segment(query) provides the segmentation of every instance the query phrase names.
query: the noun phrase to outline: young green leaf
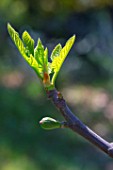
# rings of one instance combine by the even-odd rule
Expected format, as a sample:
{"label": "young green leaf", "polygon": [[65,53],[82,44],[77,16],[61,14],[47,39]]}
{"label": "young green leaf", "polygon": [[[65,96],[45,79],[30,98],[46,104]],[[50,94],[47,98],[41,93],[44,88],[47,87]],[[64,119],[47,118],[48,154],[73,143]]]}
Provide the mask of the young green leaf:
{"label": "young green leaf", "polygon": [[22,35],[22,39],[24,43],[30,54],[32,54],[34,57],[34,41],[31,37],[27,31],[24,31]]}
{"label": "young green leaf", "polygon": [[53,49],[50,59],[51,57],[52,62],[54,59],[54,58],[60,55],[60,52],[62,48],[61,44],[59,44]]}
{"label": "young green leaf", "polygon": [[38,41],[36,48],[35,46],[34,55],[34,56],[37,62],[42,66],[43,66],[44,60],[44,46],[43,46],[41,41],[39,38]]}
{"label": "young green leaf", "polygon": [[44,53],[44,64],[47,65],[48,65],[48,50],[49,49],[45,48]]}
{"label": "young green leaf", "polygon": [[9,23],[8,24],[7,26],[9,34],[11,38],[15,44],[21,54],[25,59],[26,61],[27,57],[27,56],[25,52],[25,48],[23,43],[19,36],[19,34],[13,29]]}
{"label": "young green leaf", "polygon": [[7,26],[9,34],[11,38],[15,44],[18,49],[20,53],[30,66],[34,69],[38,76],[42,79],[43,78],[41,73],[40,75],[39,69],[39,65],[35,59],[32,54],[29,54],[29,56],[27,55],[26,50],[29,50],[25,48],[23,43],[19,36],[19,35],[12,27],[8,22],[8,24]]}
{"label": "young green leaf", "polygon": [[43,67],[43,71],[49,74],[49,68],[48,63],[49,65],[48,58],[48,50],[49,49],[45,48],[44,53],[44,60]]}
{"label": "young green leaf", "polygon": [[73,36],[66,42],[65,46],[61,49],[60,54],[56,57],[54,57],[52,62],[51,66],[54,72],[52,80],[52,84],[54,84],[59,71],[60,71],[60,69],[63,63],[71,48],[75,40],[75,35]]}
{"label": "young green leaf", "polygon": [[48,62],[48,73],[51,74],[52,73],[52,69],[51,64],[52,63]]}
{"label": "young green leaf", "polygon": [[44,51],[44,46],[43,46],[41,41],[39,38],[38,41],[36,48],[35,46],[34,55],[34,57],[38,63],[39,65],[39,71],[42,76],[43,74],[43,78],[44,78],[44,74],[45,72],[48,73],[48,51],[47,47]]}
{"label": "young green leaf", "polygon": [[43,79],[42,68],[39,67],[39,65],[35,59],[32,55],[33,54],[30,54],[30,58],[28,58],[29,62],[29,64],[34,70],[37,74],[39,78]]}

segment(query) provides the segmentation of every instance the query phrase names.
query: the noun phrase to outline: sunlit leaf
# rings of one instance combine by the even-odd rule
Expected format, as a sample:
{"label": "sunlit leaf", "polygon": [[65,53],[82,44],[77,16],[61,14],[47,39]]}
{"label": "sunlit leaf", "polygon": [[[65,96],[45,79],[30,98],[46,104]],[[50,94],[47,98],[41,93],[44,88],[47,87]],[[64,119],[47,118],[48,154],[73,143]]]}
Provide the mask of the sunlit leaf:
{"label": "sunlit leaf", "polygon": [[39,38],[38,41],[36,48],[35,46],[34,55],[34,56],[38,63],[43,66],[44,60],[44,46],[43,46],[41,41]]}
{"label": "sunlit leaf", "polygon": [[52,63],[48,62],[48,73],[51,74],[52,73],[52,69],[51,64]]}
{"label": "sunlit leaf", "polygon": [[25,48],[23,43],[19,36],[18,32],[17,32],[13,29],[9,23],[8,22],[8,26],[6,27],[8,27],[8,31],[10,36],[18,49],[21,54],[25,59],[26,60],[27,60],[27,56],[25,52]]}
{"label": "sunlit leaf", "polygon": [[32,54],[31,55],[30,53],[28,57],[26,50],[28,49],[25,48],[23,43],[19,36],[19,34],[14,30],[10,24],[7,25],[9,34],[16,46],[21,54],[27,62],[35,71],[40,78],[42,78],[42,74],[39,72],[40,68],[39,70],[39,65],[35,59]]}
{"label": "sunlit leaf", "polygon": [[40,78],[43,79],[43,68],[39,66],[39,65],[36,60],[32,55],[31,53],[29,60],[30,58],[30,65],[35,71]]}
{"label": "sunlit leaf", "polygon": [[48,62],[48,50],[47,47],[44,51],[44,64],[46,64],[47,66]]}
{"label": "sunlit leaf", "polygon": [[31,37],[27,31],[24,31],[23,35],[22,33],[22,39],[24,43],[30,54],[32,54],[34,57],[34,41]]}
{"label": "sunlit leaf", "polygon": [[36,47],[34,51],[34,56],[39,65],[39,72],[42,74],[44,74],[44,72],[48,72],[48,51],[47,47],[44,51],[44,45],[43,47],[42,43],[40,39],[38,39],[38,42]]}
{"label": "sunlit leaf", "polygon": [[51,66],[54,72],[53,79],[52,78],[52,83],[55,83],[56,78],[59,71],[63,63],[71,48],[75,40],[75,35],[73,36],[66,42],[65,46],[61,49],[60,54],[56,57],[54,57],[52,62]]}
{"label": "sunlit leaf", "polygon": [[51,57],[52,62],[54,59],[54,58],[60,55],[60,52],[62,48],[61,44],[59,44],[53,49],[50,59]]}

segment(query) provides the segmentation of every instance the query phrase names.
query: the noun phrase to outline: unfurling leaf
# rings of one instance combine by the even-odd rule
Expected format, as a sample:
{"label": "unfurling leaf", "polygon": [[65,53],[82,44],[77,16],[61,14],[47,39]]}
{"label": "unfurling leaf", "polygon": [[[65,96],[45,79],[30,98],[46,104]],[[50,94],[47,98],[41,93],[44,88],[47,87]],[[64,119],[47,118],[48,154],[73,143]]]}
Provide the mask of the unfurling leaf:
{"label": "unfurling leaf", "polygon": [[8,24],[7,26],[9,34],[11,38],[15,44],[21,54],[25,59],[26,61],[27,57],[27,56],[25,52],[25,48],[23,43],[19,36],[19,34],[13,29],[9,23]]}
{"label": "unfurling leaf", "polygon": [[61,126],[62,124],[58,121],[54,119],[49,117],[46,117],[44,118],[39,122],[42,128],[47,130],[58,129],[56,128],[61,128]]}
{"label": "unfurling leaf", "polygon": [[47,65],[48,65],[48,50],[49,49],[45,48],[44,53],[44,64]]}
{"label": "unfurling leaf", "polygon": [[[52,83],[54,84],[58,73],[63,63],[71,48],[75,40],[75,35],[73,36],[68,40],[63,48],[59,50],[59,54],[58,52],[59,55],[55,57],[52,57],[53,59],[51,66],[52,70],[53,68],[54,75],[53,73]],[[54,51],[51,53],[56,53]],[[56,48],[57,50],[57,47]]]}
{"label": "unfurling leaf", "polygon": [[61,44],[58,44],[53,50],[51,56],[51,60],[53,61],[55,57],[59,56],[60,54],[60,52],[62,48]]}
{"label": "unfurling leaf", "polygon": [[42,43],[40,39],[38,39],[37,46],[35,48],[34,52],[34,56],[36,60],[39,64],[39,65],[43,66],[44,60],[44,45],[43,47]]}
{"label": "unfurling leaf", "polygon": [[27,31],[24,31],[22,35],[22,39],[24,43],[30,54],[32,54],[34,57],[34,41],[31,37]]}

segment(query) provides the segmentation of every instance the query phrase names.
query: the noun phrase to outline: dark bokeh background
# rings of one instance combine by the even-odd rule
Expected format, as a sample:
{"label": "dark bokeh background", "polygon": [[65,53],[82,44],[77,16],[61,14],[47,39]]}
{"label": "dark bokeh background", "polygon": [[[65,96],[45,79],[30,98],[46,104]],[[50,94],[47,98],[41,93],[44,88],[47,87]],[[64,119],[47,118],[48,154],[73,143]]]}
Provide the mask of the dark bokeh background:
{"label": "dark bokeh background", "polygon": [[26,29],[36,41],[40,37],[44,45],[48,47],[50,52],[55,45],[60,42],[63,45],[69,37],[76,33],[77,37],[76,42],[64,64],[57,81],[57,87],[62,93],[73,112],[85,123],[105,139],[112,142],[113,138],[113,0],[37,0],[32,1],[28,0],[2,0],[0,3],[0,170],[70,170],[113,170],[113,163],[112,159],[87,142],[87,141],[70,130],[66,129],[60,130],[46,131],[42,130],[38,124],[39,120],[45,116],[50,116],[61,120],[63,119],[54,106],[46,98],[43,87],[41,85],[35,74],[22,58],[14,45],[8,35],[6,26],[8,21],[20,34]]}

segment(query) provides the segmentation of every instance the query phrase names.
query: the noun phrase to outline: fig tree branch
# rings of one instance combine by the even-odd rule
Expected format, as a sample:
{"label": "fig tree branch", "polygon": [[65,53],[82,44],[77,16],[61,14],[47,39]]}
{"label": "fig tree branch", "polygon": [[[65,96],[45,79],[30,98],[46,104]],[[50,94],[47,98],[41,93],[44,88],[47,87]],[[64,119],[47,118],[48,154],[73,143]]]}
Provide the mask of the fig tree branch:
{"label": "fig tree branch", "polygon": [[[71,111],[67,105],[65,101],[60,92],[59,92],[55,89],[55,85],[56,79],[63,63],[65,60],[68,54],[74,43],[76,36],[74,35],[69,39],[63,47],[62,46],[61,44],[56,45],[51,54],[49,58],[48,53],[48,49],[44,47],[39,37],[36,45],[34,48],[34,44],[35,44],[33,39],[27,31],[24,31],[21,39],[19,35],[12,26],[8,23],[7,27],[8,29],[9,34],[12,40],[20,53],[26,61],[33,69],[34,70],[41,81],[43,85],[46,90],[48,98],[50,98],[54,104],[61,113],[65,119],[66,122],[63,122],[63,123],[47,117],[41,120],[40,123],[46,129],[50,129],[59,128],[63,126],[65,126],[71,129],[86,139],[99,148],[111,157],[113,158],[113,143],[109,143],[94,132],[88,127],[81,122]],[[51,62],[48,62],[50,58]]]}
{"label": "fig tree branch", "polygon": [[49,99],[53,102],[56,107],[60,112],[66,121],[67,122],[66,127],[68,127],[69,128],[83,137],[94,145],[107,154],[111,157],[113,158],[113,144],[108,142],[98,135],[83,123],[82,122],[82,121],[77,118],[71,111],[67,105],[64,99],[61,94],[59,96],[59,92],[55,89],[53,90],[47,91],[47,95]]}

